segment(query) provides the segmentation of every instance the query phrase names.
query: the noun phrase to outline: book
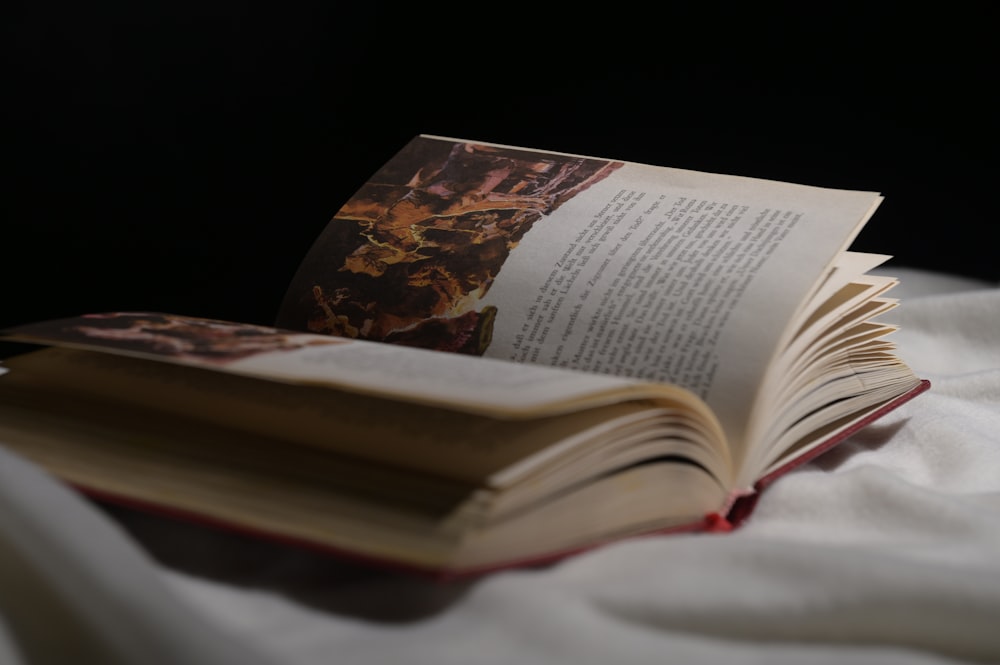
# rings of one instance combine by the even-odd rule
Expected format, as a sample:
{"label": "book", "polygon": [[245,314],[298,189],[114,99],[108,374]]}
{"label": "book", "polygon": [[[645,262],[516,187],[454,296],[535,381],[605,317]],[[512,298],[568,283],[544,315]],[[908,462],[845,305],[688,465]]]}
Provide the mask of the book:
{"label": "book", "polygon": [[627,537],[683,531],[726,531],[744,522],[767,485],[930,387],[899,357],[883,315],[899,303],[889,293],[898,280],[876,269],[891,257],[849,249],[883,198],[878,192],[842,190],[420,134],[400,149],[340,208],[304,256],[271,327],[158,312],[104,312],[8,327],[2,339],[19,347],[5,359],[0,384],[0,442],[93,496],[438,577],[473,575],[512,566],[541,564]]}

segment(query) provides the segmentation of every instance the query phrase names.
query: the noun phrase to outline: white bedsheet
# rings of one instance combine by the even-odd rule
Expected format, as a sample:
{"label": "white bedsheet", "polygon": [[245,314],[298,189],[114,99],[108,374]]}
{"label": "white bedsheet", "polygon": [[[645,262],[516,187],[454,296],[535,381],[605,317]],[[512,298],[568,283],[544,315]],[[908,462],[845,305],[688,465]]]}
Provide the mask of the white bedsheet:
{"label": "white bedsheet", "polygon": [[917,270],[896,269],[903,305],[890,316],[904,326],[896,336],[902,355],[933,384],[930,390],[812,464],[782,478],[765,493],[750,521],[732,534],[653,537],[618,543],[541,570],[508,571],[462,585],[444,585],[362,568],[309,553],[123,511],[98,509],[0,447],[0,664],[302,664],[671,663],[851,664],[1000,662],[1000,287]]}

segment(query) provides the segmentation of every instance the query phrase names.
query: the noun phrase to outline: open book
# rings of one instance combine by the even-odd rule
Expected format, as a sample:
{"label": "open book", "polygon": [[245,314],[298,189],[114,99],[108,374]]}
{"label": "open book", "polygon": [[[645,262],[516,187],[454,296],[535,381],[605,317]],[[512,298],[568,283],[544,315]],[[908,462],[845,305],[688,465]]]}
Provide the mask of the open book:
{"label": "open book", "polygon": [[272,328],[153,312],[110,312],[29,324],[5,330],[6,340],[28,345],[5,360],[0,385],[0,442],[93,495],[436,575],[458,575],[553,559],[623,537],[680,530],[725,530],[745,519],[765,485],[929,387],[895,354],[890,326],[877,318],[897,303],[886,295],[896,280],[871,272],[889,257],[849,251],[850,244],[882,200],[878,193],[838,190],[421,135],[386,163],[336,214],[300,265]]}

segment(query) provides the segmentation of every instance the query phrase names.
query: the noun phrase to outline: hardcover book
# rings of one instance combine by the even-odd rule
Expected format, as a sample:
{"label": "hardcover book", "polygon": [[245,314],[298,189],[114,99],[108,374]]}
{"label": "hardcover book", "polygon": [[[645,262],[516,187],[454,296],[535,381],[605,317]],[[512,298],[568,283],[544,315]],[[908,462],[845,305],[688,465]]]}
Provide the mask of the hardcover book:
{"label": "hardcover book", "polygon": [[105,312],[8,328],[4,337],[29,348],[5,359],[0,384],[0,442],[92,495],[327,550],[357,559],[445,577],[546,562],[625,537],[685,530],[729,530],[748,516],[764,486],[930,387],[897,355],[884,314],[898,303],[888,294],[897,281],[876,271],[890,256],[850,251],[850,244],[878,207],[881,195],[424,135],[406,144],[334,215],[293,276],[273,327],[155,312]]}

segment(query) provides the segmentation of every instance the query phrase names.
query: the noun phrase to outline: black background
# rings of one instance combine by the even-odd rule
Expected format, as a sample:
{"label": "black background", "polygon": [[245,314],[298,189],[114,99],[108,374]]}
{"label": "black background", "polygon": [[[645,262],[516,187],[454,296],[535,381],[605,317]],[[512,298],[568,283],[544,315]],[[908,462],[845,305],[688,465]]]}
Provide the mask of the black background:
{"label": "black background", "polygon": [[988,16],[957,12],[944,16],[869,10],[852,16],[734,12],[719,4],[681,12],[671,5],[553,6],[544,13],[537,5],[415,5],[401,10],[372,3],[33,3],[9,5],[5,12],[5,152],[0,325],[102,310],[158,310],[271,324],[296,266],[331,215],[375,169],[416,133],[430,133],[665,165],[883,192],[888,197],[854,247],[896,255],[895,263],[1000,281],[995,249],[997,136],[993,45]]}

